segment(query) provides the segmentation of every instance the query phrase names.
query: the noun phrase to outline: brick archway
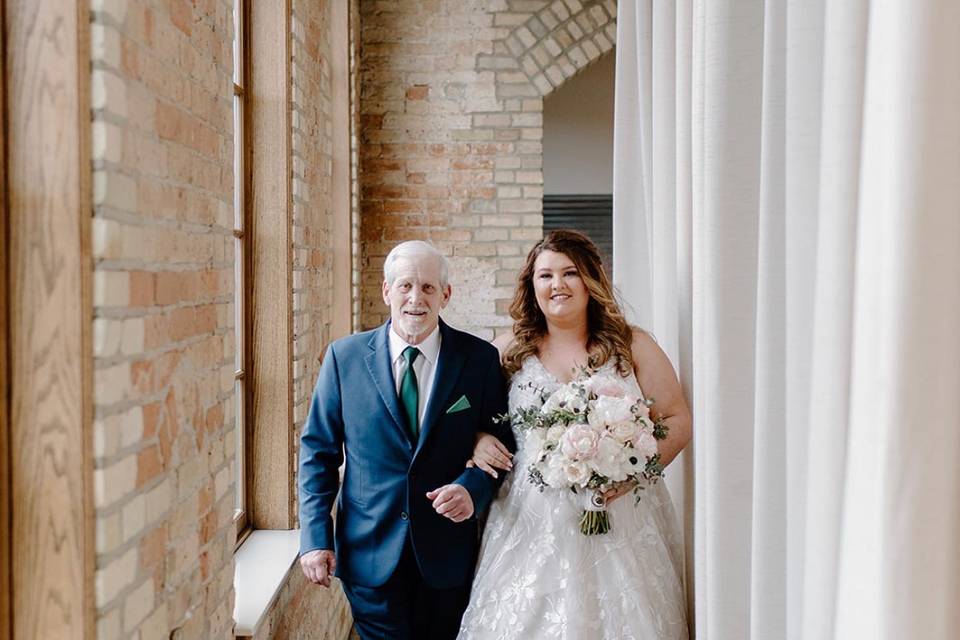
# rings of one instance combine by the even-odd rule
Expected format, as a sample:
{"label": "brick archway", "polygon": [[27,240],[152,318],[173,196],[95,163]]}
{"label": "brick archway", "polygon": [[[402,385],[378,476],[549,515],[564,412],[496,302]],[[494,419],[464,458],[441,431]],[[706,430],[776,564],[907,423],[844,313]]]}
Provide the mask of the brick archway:
{"label": "brick archway", "polygon": [[516,23],[505,38],[494,43],[493,54],[478,54],[477,70],[494,70],[499,97],[506,99],[524,91],[517,85],[529,84],[536,88],[538,95],[544,97],[614,47],[616,36],[616,3],[612,0],[554,0],[531,14],[514,13],[511,8],[512,3],[494,15],[495,24]]}

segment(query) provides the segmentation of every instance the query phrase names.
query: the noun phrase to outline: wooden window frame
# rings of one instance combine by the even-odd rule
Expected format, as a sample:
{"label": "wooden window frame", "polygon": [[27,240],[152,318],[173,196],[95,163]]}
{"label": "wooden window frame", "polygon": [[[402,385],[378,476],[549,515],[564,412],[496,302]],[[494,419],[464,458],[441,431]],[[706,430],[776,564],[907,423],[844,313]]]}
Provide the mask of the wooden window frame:
{"label": "wooden window frame", "polygon": [[332,186],[331,201],[333,216],[331,234],[331,243],[333,254],[332,295],[330,340],[350,334],[353,327],[353,284],[352,280],[353,262],[352,219],[352,160],[351,139],[353,119],[353,102],[351,92],[351,42],[352,2],[342,1],[330,3],[331,34],[332,38],[330,60],[332,97]]}
{"label": "wooden window frame", "polygon": [[247,152],[244,128],[246,120],[246,73],[248,0],[234,0],[234,23],[235,33],[233,46],[234,62],[233,87],[234,143],[234,241],[235,325],[235,417],[237,504],[235,508],[234,521],[236,532],[236,547],[242,543],[251,530],[251,523],[248,495],[249,460],[248,451],[248,426],[250,415],[248,408],[248,374],[249,359],[247,354],[249,305],[246,285],[248,273],[249,251],[246,229],[247,212],[246,207],[248,180],[246,156]]}
{"label": "wooden window frame", "polygon": [[291,1],[257,2],[247,0],[244,65],[245,93],[244,125],[246,174],[245,207],[247,262],[247,322],[246,417],[247,511],[251,529],[292,529],[295,522],[295,495],[292,478],[293,434],[293,347],[292,270],[293,264],[291,94]]}
{"label": "wooden window frame", "polygon": [[[243,368],[238,368],[244,414],[242,419],[244,446],[236,451],[245,466],[246,509],[236,518],[238,547],[252,529],[292,529],[296,524],[295,439],[300,427],[293,422],[293,302],[292,83],[291,0],[273,3],[244,1],[240,23],[242,82],[235,83],[243,99],[240,160],[244,174],[242,199],[243,223],[235,234],[242,237],[245,253],[244,292],[238,291],[237,299],[245,298],[242,311],[245,320]],[[353,226],[353,172],[351,136],[356,119],[350,84],[355,80],[350,65],[352,2],[330,3],[332,66],[333,171],[331,201],[333,216],[331,234],[333,282],[330,339],[349,334],[353,328]]]}

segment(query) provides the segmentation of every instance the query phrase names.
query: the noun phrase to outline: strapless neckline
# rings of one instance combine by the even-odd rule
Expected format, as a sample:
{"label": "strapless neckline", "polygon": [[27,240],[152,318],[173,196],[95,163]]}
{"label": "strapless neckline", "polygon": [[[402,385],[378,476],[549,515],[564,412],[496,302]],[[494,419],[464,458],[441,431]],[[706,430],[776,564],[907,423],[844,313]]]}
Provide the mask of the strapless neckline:
{"label": "strapless neckline", "polygon": [[[561,379],[555,374],[549,370],[537,354],[533,354],[527,359],[532,359],[539,367],[551,380],[560,385],[564,385],[574,380],[574,377],[564,380]],[[611,359],[594,372],[597,373],[606,370],[612,366],[612,359]]]}

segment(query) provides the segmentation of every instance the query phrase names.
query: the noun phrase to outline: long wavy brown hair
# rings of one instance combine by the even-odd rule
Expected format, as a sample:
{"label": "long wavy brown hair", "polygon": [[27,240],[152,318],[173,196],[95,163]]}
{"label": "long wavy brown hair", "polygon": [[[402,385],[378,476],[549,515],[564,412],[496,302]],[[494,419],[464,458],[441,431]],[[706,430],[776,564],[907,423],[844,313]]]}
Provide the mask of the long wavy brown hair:
{"label": "long wavy brown hair", "polygon": [[589,294],[587,309],[588,333],[587,349],[589,369],[601,368],[610,358],[615,358],[617,370],[626,377],[633,365],[631,350],[633,330],[626,320],[616,299],[612,285],[603,269],[600,255],[596,245],[585,235],[575,230],[556,230],[550,232],[532,248],[518,277],[518,283],[509,313],[513,321],[513,340],[503,355],[503,371],[509,377],[519,370],[527,357],[537,354],[541,340],[547,333],[546,319],[536,299],[533,282],[534,265],[541,252],[548,251],[561,253],[573,262]]}

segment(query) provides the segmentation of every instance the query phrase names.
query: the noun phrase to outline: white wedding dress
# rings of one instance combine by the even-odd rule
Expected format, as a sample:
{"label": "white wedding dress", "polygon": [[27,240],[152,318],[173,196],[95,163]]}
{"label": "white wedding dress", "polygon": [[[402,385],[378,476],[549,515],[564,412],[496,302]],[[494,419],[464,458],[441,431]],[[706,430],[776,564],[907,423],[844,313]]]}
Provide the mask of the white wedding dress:
{"label": "white wedding dress", "polygon": [[[580,532],[581,498],[567,490],[546,489],[542,492],[527,479],[527,459],[522,445],[523,435],[515,432],[518,444],[513,471],[507,477],[490,509],[468,606],[463,616],[459,640],[555,639],[572,640],[686,640],[688,636],[682,580],[682,542],[670,496],[662,481],[644,490],[638,505],[631,492],[609,505],[610,533],[587,536]],[[541,403],[540,396],[529,384],[549,392],[561,384],[546,370],[538,358],[530,356],[510,382],[509,409]],[[625,381],[641,393],[634,374]]]}

